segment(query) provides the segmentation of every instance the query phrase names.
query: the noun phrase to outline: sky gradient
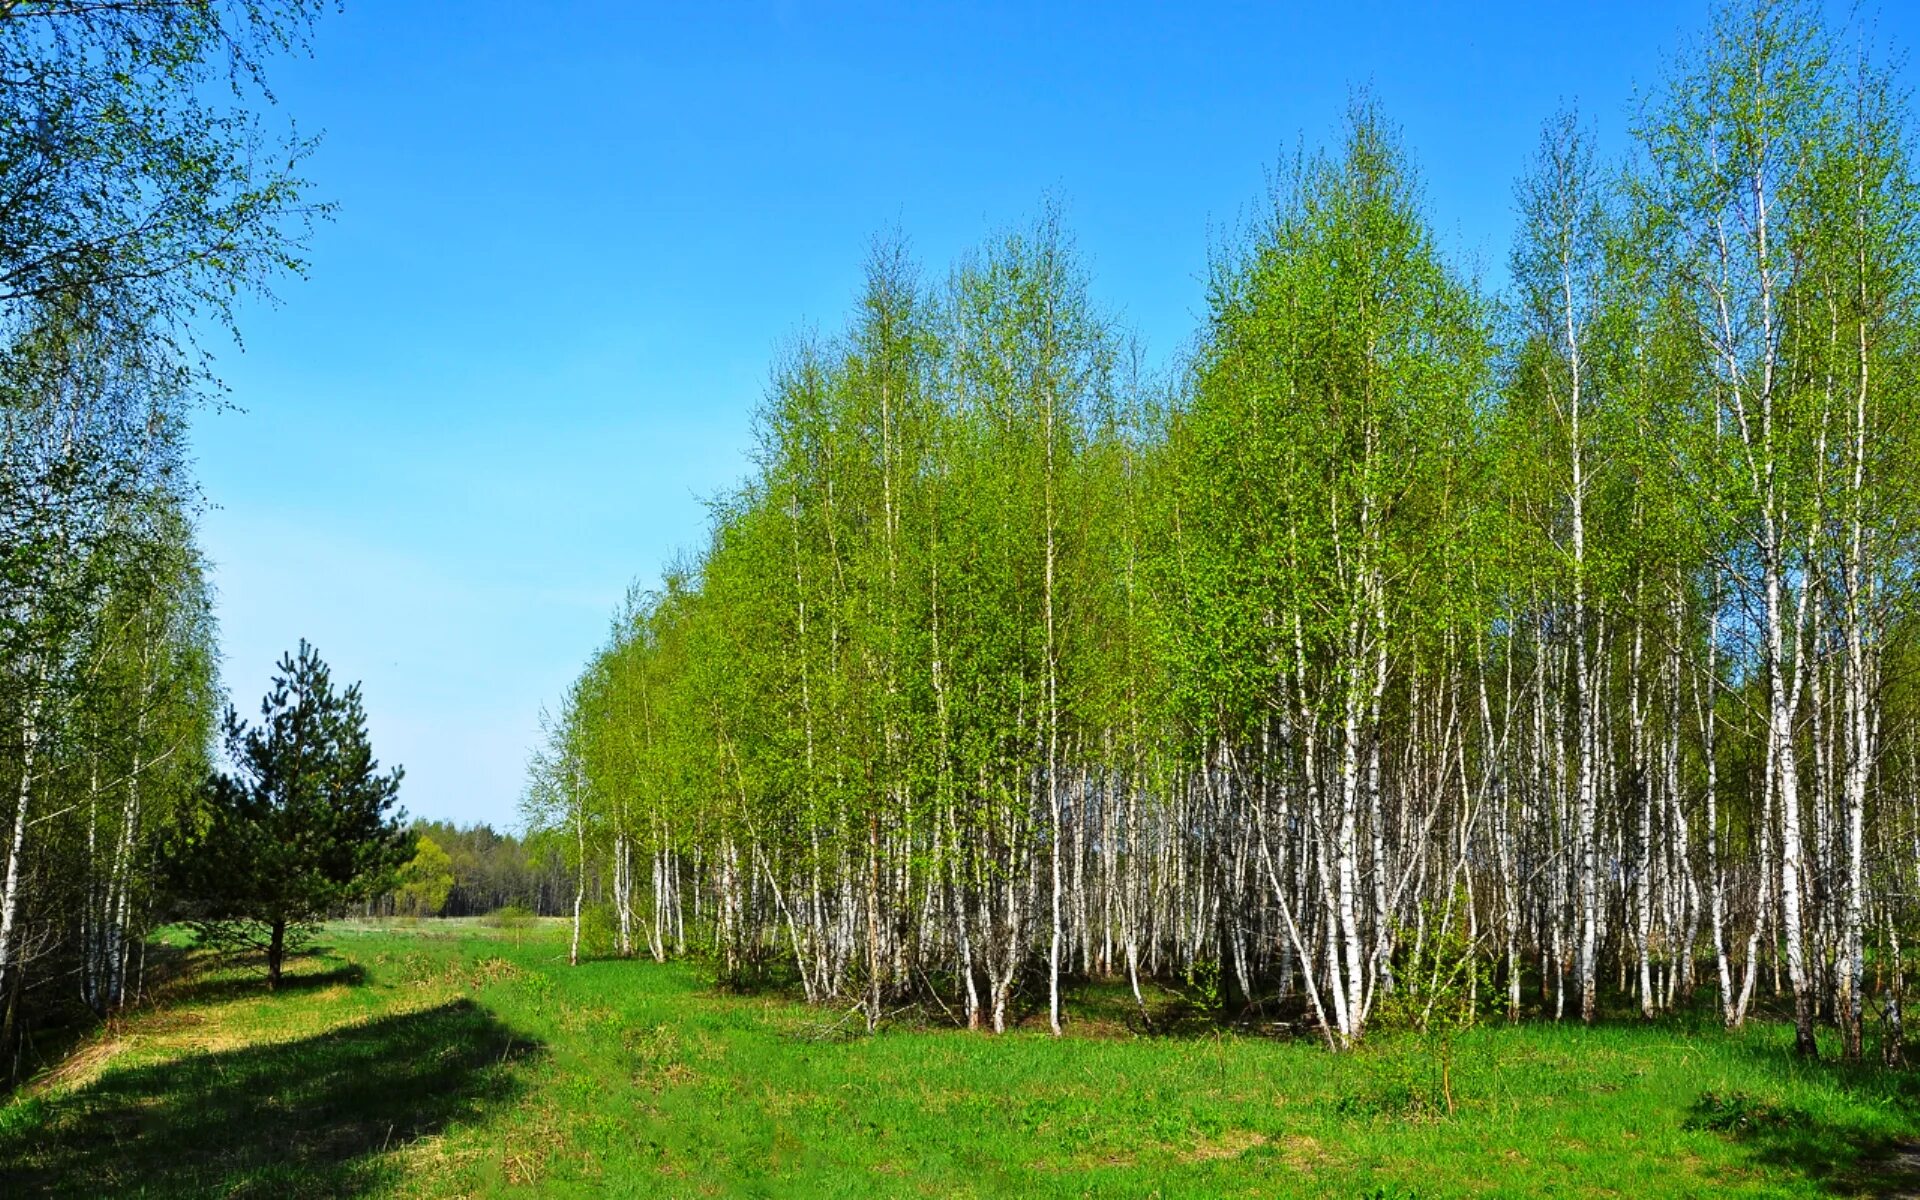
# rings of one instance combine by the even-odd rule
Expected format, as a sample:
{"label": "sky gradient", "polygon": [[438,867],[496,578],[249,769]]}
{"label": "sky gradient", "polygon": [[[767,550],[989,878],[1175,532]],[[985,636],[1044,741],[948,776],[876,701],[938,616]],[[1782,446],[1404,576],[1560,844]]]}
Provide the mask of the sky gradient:
{"label": "sky gradient", "polygon": [[[1463,267],[1499,286],[1513,222],[1512,190],[1550,113],[1577,104],[1610,154],[1624,153],[1636,99],[1705,28],[1705,3],[1301,4],[1165,7],[686,5],[357,0],[319,25],[312,58],[280,62],[273,81],[283,109],[323,142],[306,171],[339,211],[312,239],[310,278],[279,281],[279,301],[242,310],[243,348],[216,346],[235,409],[204,415],[194,435],[229,693],[250,712],[278,655],[306,637],[346,680],[362,679],[377,753],[407,768],[402,802],[415,815],[511,827],[541,707],[554,705],[599,642],[626,588],[705,536],[705,500],[741,479],[766,370],[782,340],[803,329],[837,330],[854,299],[871,236],[897,226],[934,277],[969,247],[1060,197],[1100,300],[1165,363],[1198,327],[1208,249],[1258,205],[1281,156],[1334,139],[1354,88],[1370,87],[1422,169],[1432,221]],[[1891,5],[1877,18],[1881,38],[1906,48],[1920,42],[1920,18]]]}

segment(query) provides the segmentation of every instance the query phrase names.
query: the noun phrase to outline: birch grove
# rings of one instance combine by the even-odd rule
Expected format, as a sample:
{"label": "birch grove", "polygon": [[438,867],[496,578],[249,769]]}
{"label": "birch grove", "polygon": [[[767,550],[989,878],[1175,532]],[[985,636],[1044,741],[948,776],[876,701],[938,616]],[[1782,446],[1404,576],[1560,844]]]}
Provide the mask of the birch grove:
{"label": "birch grove", "polygon": [[76,995],[97,1014],[116,1008],[138,991],[138,946],[154,919],[161,874],[157,857],[167,827],[205,768],[215,702],[210,603],[175,474],[180,449],[173,427],[179,402],[149,370],[140,340],[72,314],[50,314],[44,326],[18,344],[10,402],[0,412],[0,493],[6,498],[0,528],[6,672],[0,705],[9,723],[5,865],[0,892],[0,1044],[12,1049],[23,1008]]}
{"label": "birch grove", "polygon": [[218,704],[211,600],[194,535],[195,493],[186,441],[188,416],[216,386],[196,336],[234,322],[237,302],[280,271],[299,268],[302,233],[314,214],[295,170],[309,144],[266,123],[265,63],[302,44],[317,7],[304,1],[220,3],[0,4],[0,798],[0,1077],[11,1080],[44,1064],[33,1057],[35,1026],[70,1021],[77,1005],[103,1016],[139,995],[146,934],[166,917],[165,846],[204,778]]}
{"label": "birch grove", "polygon": [[878,242],[845,332],[799,338],[782,352],[760,409],[751,477],[716,503],[708,545],[628,604],[553,723],[528,796],[536,825],[564,832],[581,890],[609,906],[621,954],[708,953],[723,984],[789,980],[811,1000],[860,1010],[870,1026],[913,1004],[998,1032],[1030,1013],[1062,1031],[1072,987],[1093,977],[1126,979],[1146,1021],[1154,982],[1235,1020],[1264,1013],[1342,1050],[1362,1042],[1387,996],[1420,994],[1439,946],[1467,946],[1508,1018],[1583,1020],[1711,1006],[1728,1025],[1788,1012],[1809,1055],[1824,1024],[1845,1056],[1902,1056],[1901,1006],[1920,852],[1920,635],[1912,588],[1920,519],[1910,118],[1888,73],[1803,4],[1729,4],[1637,112],[1629,160],[1602,162],[1588,117],[1553,117],[1518,182],[1509,284],[1495,295],[1436,239],[1412,157],[1386,114],[1362,96],[1329,146],[1284,163],[1260,216],[1214,256],[1203,323],[1190,351],[1161,376],[1097,302],[1057,209],[931,275],[893,238]]}

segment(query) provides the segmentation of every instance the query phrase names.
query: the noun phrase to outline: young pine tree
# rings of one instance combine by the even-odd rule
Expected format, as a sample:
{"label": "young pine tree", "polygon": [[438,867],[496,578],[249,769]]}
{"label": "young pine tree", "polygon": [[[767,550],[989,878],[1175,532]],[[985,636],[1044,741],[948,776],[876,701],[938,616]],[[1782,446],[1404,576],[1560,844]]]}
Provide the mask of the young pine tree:
{"label": "young pine tree", "polygon": [[359,685],[336,692],[327,666],[304,640],[296,656],[284,656],[262,705],[259,725],[248,725],[229,709],[224,738],[232,772],[213,772],[204,789],[204,822],[176,861],[179,893],[195,922],[216,944],[263,949],[271,987],[278,987],[287,950],[300,944],[318,920],[350,903],[391,889],[395,872],[415,854],[414,837],[394,807],[403,771],[380,772],[369,742]]}

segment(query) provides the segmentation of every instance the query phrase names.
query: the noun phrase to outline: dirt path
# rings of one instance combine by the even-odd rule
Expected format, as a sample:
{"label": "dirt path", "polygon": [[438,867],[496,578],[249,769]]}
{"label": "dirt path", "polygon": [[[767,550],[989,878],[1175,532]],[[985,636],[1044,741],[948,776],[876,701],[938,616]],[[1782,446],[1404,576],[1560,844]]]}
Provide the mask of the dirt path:
{"label": "dirt path", "polygon": [[1920,1141],[1909,1140],[1895,1143],[1890,1153],[1875,1172],[1881,1183],[1878,1194],[1891,1200],[1920,1200]]}

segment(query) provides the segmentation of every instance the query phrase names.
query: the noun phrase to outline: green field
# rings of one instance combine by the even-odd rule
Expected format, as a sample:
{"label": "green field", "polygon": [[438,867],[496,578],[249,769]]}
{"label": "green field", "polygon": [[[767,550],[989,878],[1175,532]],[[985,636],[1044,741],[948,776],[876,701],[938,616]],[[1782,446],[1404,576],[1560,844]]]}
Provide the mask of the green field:
{"label": "green field", "polygon": [[870,1038],[784,996],[716,994],[696,966],[607,961],[568,968],[557,929],[507,932],[435,921],[417,929],[328,928],[324,947],[296,962],[290,988],[269,996],[254,972],[185,962],[159,1003],[111,1024],[0,1110],[0,1196],[1326,1196],[1331,1197],[1888,1195],[1906,1184],[1887,1165],[1900,1140],[1920,1129],[1920,1090],[1901,1074],[1793,1062],[1787,1029],[1757,1026],[1740,1035],[1682,1025],[1484,1028],[1457,1047],[1454,1115],[1438,1107],[1433,1059],[1413,1037],[1381,1037],[1361,1053],[1337,1058],[1312,1043],[1185,1027],[1178,1034],[1142,1037],[1128,1028],[1119,994],[1094,988],[1078,997],[1079,1035],[1057,1042],[1031,1026],[1003,1037],[897,1024]]}

